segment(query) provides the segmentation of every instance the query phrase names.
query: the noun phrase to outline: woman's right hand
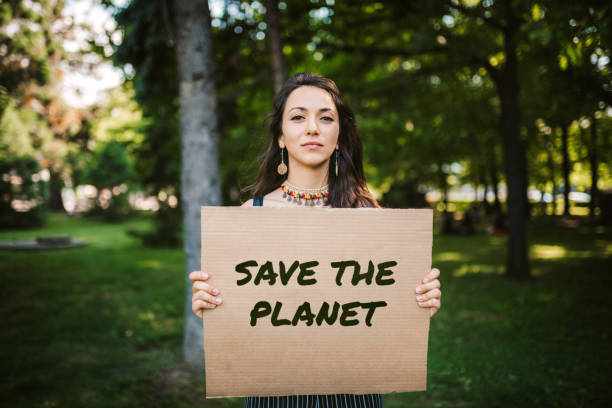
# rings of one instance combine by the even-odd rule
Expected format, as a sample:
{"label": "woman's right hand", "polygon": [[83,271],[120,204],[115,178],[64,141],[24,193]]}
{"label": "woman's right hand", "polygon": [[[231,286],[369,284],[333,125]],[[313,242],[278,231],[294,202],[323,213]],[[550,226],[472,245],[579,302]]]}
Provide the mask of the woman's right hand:
{"label": "woman's right hand", "polygon": [[192,300],[192,310],[199,318],[203,318],[203,309],[213,309],[222,303],[222,299],[218,297],[219,290],[205,282],[209,277],[207,273],[200,271],[194,271],[189,274],[189,279],[193,282],[192,293],[193,291]]}

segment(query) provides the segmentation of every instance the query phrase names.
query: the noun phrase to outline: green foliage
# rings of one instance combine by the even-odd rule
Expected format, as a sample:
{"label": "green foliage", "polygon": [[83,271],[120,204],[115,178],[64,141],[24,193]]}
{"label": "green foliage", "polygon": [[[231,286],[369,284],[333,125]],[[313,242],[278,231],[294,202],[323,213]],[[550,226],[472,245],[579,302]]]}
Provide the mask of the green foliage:
{"label": "green foliage", "polygon": [[[33,7],[22,1],[13,1],[0,5],[0,26],[5,27],[12,25],[10,29],[0,31],[0,46],[3,50],[0,56],[0,83],[12,94],[23,91],[22,87],[27,84],[45,85],[51,81],[50,57],[55,54],[55,58],[60,56],[61,47],[52,28],[54,14],[62,10],[63,0],[44,0],[37,3],[40,7]],[[56,10],[55,6],[61,10]]]}
{"label": "green foliage", "polygon": [[43,225],[46,219],[47,213],[46,201],[48,196],[48,186],[40,173],[41,168],[37,160],[31,156],[18,156],[20,157],[6,158],[0,157],[0,228],[8,228],[39,227]]}
{"label": "green foliage", "polygon": [[[451,2],[443,1],[416,2],[367,0],[359,2],[288,2],[280,7],[281,31],[288,74],[309,70],[334,78],[356,114],[365,149],[365,168],[369,184],[380,197],[393,190],[394,203],[410,205],[415,187],[442,189],[465,183],[481,186],[505,183],[504,159],[499,125],[501,106],[497,76],[507,67],[501,27],[517,28],[517,55],[519,60],[520,120],[523,141],[527,152],[529,185],[550,186],[550,177],[560,186],[560,171],[551,172],[547,162],[545,137],[535,125],[536,121],[581,121],[596,109],[603,127],[608,127],[609,92],[603,92],[610,81],[609,65],[590,62],[595,53],[601,62],[610,57],[610,28],[605,18],[610,6],[600,1],[555,4],[527,1],[512,2],[488,1]],[[252,182],[258,165],[257,154],[268,138],[263,120],[271,109],[273,98],[264,11],[261,2],[230,0],[212,20],[220,137],[220,169],[224,205],[240,204],[240,189]],[[126,35],[115,56],[118,65],[131,64],[136,97],[144,110],[146,141],[135,149],[136,166],[152,193],[169,188],[180,191],[180,147],[178,129],[178,94],[173,34],[175,27],[172,2],[133,1],[116,16]],[[573,169],[581,175],[574,178],[580,190],[588,188],[588,154],[574,159],[584,164]],[[603,157],[601,187],[612,186]],[[446,171],[454,163],[460,163],[464,169],[460,175]],[[600,144],[606,146],[612,139],[602,130]],[[553,153],[553,166],[560,167],[558,151]]]}
{"label": "green foliage", "polygon": [[139,230],[132,230],[128,231],[129,235],[139,238],[146,247],[156,247],[177,248],[182,245],[182,213],[178,207],[173,208],[167,205],[167,202],[160,202],[160,208],[153,214],[153,227],[145,231]]}
{"label": "green foliage", "polygon": [[117,141],[112,140],[102,145],[95,154],[87,171],[86,180],[98,189],[111,188],[126,183],[132,182],[135,175],[124,145]]}
{"label": "green foliage", "polygon": [[134,182],[135,178],[135,174],[124,145],[118,141],[112,140],[102,145],[95,154],[85,171],[84,179],[90,184],[94,185],[98,190],[98,197],[96,213],[101,213],[107,220],[116,220],[126,215],[129,211],[129,204],[127,199],[128,185]]}

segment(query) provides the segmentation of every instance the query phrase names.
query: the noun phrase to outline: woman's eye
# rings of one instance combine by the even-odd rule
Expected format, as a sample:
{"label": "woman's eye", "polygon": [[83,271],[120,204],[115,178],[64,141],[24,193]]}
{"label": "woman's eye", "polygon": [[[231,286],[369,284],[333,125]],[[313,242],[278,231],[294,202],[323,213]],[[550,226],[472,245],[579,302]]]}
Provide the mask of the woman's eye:
{"label": "woman's eye", "polygon": [[323,119],[323,120],[332,122],[333,121],[335,120],[333,118],[328,116],[325,116],[321,118]]}
{"label": "woman's eye", "polygon": [[301,115],[296,115],[292,117],[291,120],[296,120],[303,119],[303,116]]}

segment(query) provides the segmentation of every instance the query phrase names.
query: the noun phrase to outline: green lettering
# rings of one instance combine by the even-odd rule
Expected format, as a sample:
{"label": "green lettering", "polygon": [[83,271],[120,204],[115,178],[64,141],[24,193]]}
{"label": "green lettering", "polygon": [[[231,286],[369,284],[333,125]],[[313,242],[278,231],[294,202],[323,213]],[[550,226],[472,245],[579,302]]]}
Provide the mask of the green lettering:
{"label": "green lettering", "polygon": [[331,314],[329,312],[329,306],[330,306],[327,302],[323,302],[323,303],[316,317],[316,322],[319,327],[324,320],[328,325],[333,325],[337,318],[340,305],[338,302],[334,302],[333,308]]}
{"label": "green lettering", "polygon": [[371,320],[375,311],[376,307],[386,307],[387,303],[384,301],[376,301],[378,302],[363,303],[362,302],[361,307],[368,310],[367,316],[365,321],[367,326],[371,326]]}
{"label": "green lettering", "polygon": [[273,267],[271,261],[267,261],[261,266],[254,280],[254,284],[257,285],[263,280],[268,280],[270,286],[274,285],[278,274],[274,272]]}
{"label": "green lettering", "polygon": [[359,272],[360,268],[359,264],[356,261],[352,260],[347,260],[349,261],[344,261],[332,262],[331,264],[332,268],[338,268],[338,270],[336,274],[336,279],[335,279],[337,286],[341,286],[342,285],[341,280],[347,266],[353,266],[357,273]]}
{"label": "green lettering", "polygon": [[353,275],[352,281],[351,281],[353,286],[356,286],[361,280],[365,280],[367,285],[371,285],[373,277],[374,277],[374,264],[370,261],[369,261],[367,273],[361,274],[359,272],[359,268],[356,268]]}
{"label": "green lettering", "polygon": [[268,302],[264,301],[260,301],[255,304],[250,314],[250,325],[255,327],[257,319],[269,315],[271,312],[271,306]]}
{"label": "green lettering", "polygon": [[282,284],[286,285],[293,274],[298,267],[299,265],[299,261],[294,261],[287,271],[285,269],[285,264],[281,261],[279,264],[280,279]]}
{"label": "green lettering", "polygon": [[340,319],[340,324],[343,326],[351,326],[356,325],[360,322],[357,320],[348,320],[349,317],[357,316],[357,311],[350,310],[360,306],[360,302],[351,302],[342,305],[342,313]]}
{"label": "green lettering", "polygon": [[376,278],[376,285],[390,285],[396,282],[395,281],[394,278],[386,279],[382,279],[386,276],[390,276],[393,274],[393,270],[386,269],[397,265],[397,261],[386,261],[388,262],[378,263],[378,272]]}
{"label": "green lettering", "polygon": [[257,262],[253,260],[249,260],[236,265],[235,270],[236,272],[245,274],[246,276],[243,278],[237,281],[237,285],[240,286],[244,285],[249,282],[252,276],[250,271],[246,268],[252,266],[257,266]]}
{"label": "green lettering", "polygon": [[299,285],[303,286],[316,284],[317,280],[315,278],[309,279],[305,279],[305,277],[314,275],[315,271],[308,269],[318,265],[320,263],[317,261],[311,261],[300,264],[300,272],[297,281]]}
{"label": "green lettering", "polygon": [[292,323],[287,319],[278,319],[279,314],[282,307],[282,303],[277,301],[274,308],[271,319],[272,326],[276,326],[274,327],[285,325],[289,325]]}
{"label": "green lettering", "polygon": [[300,320],[306,322],[307,326],[312,326],[315,315],[311,311],[310,302],[305,302],[297,308],[295,315],[292,322],[292,326],[296,326]]}

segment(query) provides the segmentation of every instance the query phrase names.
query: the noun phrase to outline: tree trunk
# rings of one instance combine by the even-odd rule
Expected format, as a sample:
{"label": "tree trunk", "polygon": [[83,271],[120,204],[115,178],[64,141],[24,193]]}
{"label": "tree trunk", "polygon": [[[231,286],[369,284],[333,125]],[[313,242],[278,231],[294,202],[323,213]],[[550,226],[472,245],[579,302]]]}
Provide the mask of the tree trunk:
{"label": "tree trunk", "polygon": [[494,146],[490,143],[490,158],[489,162],[490,178],[492,189],[494,196],[494,202],[493,209],[497,215],[501,214],[501,204],[499,198],[499,181],[498,170]]}
{"label": "tree trunk", "polygon": [[556,214],[556,190],[557,188],[555,174],[555,166],[553,154],[552,149],[553,149],[552,142],[547,142],[546,146],[547,154],[547,164],[549,169],[552,186],[551,196],[552,198],[551,203],[552,201],[552,215],[555,216]]}
{"label": "tree trunk", "polygon": [[503,142],[507,190],[508,234],[508,242],[506,268],[506,275],[515,278],[526,278],[530,276],[528,261],[526,237],[526,196],[525,155],[520,138],[519,104],[518,65],[516,50],[516,22],[513,18],[509,18],[508,26],[504,32],[504,47],[506,62],[504,69],[499,72],[499,76],[496,82],[501,102],[501,131]]}
{"label": "tree trunk", "polygon": [[[178,0],[176,4],[176,45],[179,81],[180,103],[180,120],[182,155],[182,173],[181,177],[184,230],[184,246],[186,257],[186,273],[200,269],[201,246],[200,237],[200,205],[221,205],[221,198],[219,178],[217,114],[212,55],[212,41],[208,3],[206,0]],[[183,348],[185,360],[192,365],[201,367],[203,363],[203,337],[202,322],[191,310],[191,284],[186,275],[186,298],[185,311],[186,315]]]}
{"label": "tree trunk", "polygon": [[591,185],[590,194],[591,196],[589,206],[589,215],[592,220],[595,216],[595,210],[598,203],[598,198],[599,192],[597,184],[598,184],[598,173],[597,138],[596,119],[594,113],[591,118],[591,139],[589,151],[589,159],[591,174]]}
{"label": "tree trunk", "polygon": [[440,170],[439,174],[440,178],[439,180],[440,184],[440,188],[442,193],[442,200],[444,205],[445,211],[447,211],[448,203],[448,184],[447,180],[448,176],[442,169],[442,165],[440,165]]}
{"label": "tree trunk", "polygon": [[570,167],[568,148],[568,126],[564,124],[561,129],[562,133],[562,165],[564,185],[564,215],[569,216],[570,214],[570,206],[569,195],[571,188],[569,181]]}
{"label": "tree trunk", "polygon": [[266,0],[265,4],[266,10],[267,35],[274,85],[274,91],[276,95],[281,90],[286,78],[285,62],[281,37],[280,19],[277,0]]}
{"label": "tree trunk", "polygon": [[[528,162],[526,158],[526,154],[523,152],[524,167],[522,172],[523,178],[523,184],[525,189],[525,193],[523,195],[525,202],[525,219],[528,220],[531,218],[531,204],[529,201],[528,193],[529,179],[529,171]],[[521,140],[522,151],[526,153],[529,149],[528,141],[532,140],[533,136],[532,130],[536,128],[531,126],[527,126],[527,136],[525,140]],[[520,129],[519,132],[520,135]]]}
{"label": "tree trunk", "polygon": [[64,187],[64,182],[61,177],[59,173],[54,171],[49,167],[50,172],[49,189],[49,193],[48,206],[51,211],[64,211],[63,203],[61,195],[62,188]]}
{"label": "tree trunk", "polygon": [[488,209],[489,204],[487,200],[487,196],[489,188],[486,175],[486,165],[482,164],[480,168],[480,181],[483,186],[483,192],[482,203],[484,210]]}

